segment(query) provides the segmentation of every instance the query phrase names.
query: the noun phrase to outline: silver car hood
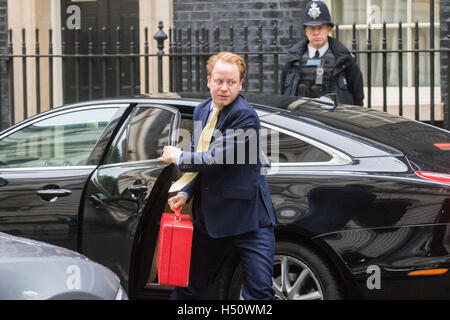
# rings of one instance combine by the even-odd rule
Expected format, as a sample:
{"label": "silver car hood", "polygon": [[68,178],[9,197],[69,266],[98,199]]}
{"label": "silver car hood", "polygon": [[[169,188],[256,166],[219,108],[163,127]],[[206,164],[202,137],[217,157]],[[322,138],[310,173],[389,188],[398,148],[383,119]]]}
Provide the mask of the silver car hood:
{"label": "silver car hood", "polygon": [[0,232],[0,259],[34,257],[69,257],[83,259],[87,259],[85,256],[70,250],[46,243],[14,236]]}
{"label": "silver car hood", "polygon": [[79,300],[88,299],[105,299],[110,300],[127,298],[121,287],[119,277],[107,268],[89,259],[83,255],[54,245],[0,233],[0,300],[71,299]]}

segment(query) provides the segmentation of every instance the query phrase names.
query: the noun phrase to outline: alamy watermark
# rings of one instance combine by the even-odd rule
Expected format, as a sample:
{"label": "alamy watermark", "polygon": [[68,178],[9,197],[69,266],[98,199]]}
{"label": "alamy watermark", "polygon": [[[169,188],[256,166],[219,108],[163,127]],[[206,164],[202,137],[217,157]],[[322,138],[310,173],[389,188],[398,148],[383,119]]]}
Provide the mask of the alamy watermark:
{"label": "alamy watermark", "polygon": [[66,287],[70,290],[80,290],[81,288],[81,270],[79,266],[77,265],[69,265],[66,270],[66,274],[68,275],[66,281]]}
{"label": "alamy watermark", "polygon": [[381,288],[381,270],[379,266],[375,265],[371,265],[367,267],[366,273],[370,275],[369,276],[366,281],[366,285],[369,290],[375,290],[373,289],[380,290]]}
{"label": "alamy watermark", "polygon": [[66,10],[66,12],[69,16],[67,17],[66,24],[67,29],[72,30],[77,30],[81,29],[81,8],[77,5],[69,5]]}

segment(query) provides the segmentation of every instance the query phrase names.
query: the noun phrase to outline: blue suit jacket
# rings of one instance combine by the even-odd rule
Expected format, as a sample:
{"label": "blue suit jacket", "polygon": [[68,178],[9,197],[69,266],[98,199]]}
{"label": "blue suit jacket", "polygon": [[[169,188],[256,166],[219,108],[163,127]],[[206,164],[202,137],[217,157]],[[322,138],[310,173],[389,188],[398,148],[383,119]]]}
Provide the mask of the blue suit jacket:
{"label": "blue suit jacket", "polygon": [[194,123],[193,141],[191,145],[191,152],[183,152],[178,163],[180,170],[184,172],[199,172],[196,178],[181,190],[194,197],[193,209],[195,216],[195,227],[200,228],[206,228],[207,233],[214,238],[232,236],[252,231],[262,227],[274,225],[276,220],[265,176],[261,174],[261,164],[259,160],[259,132],[260,126],[259,117],[243,96],[239,95],[234,101],[220,111],[212,140],[208,151],[202,152],[194,152],[202,129],[206,124],[212,102],[211,98],[204,101],[195,108],[193,117]]}

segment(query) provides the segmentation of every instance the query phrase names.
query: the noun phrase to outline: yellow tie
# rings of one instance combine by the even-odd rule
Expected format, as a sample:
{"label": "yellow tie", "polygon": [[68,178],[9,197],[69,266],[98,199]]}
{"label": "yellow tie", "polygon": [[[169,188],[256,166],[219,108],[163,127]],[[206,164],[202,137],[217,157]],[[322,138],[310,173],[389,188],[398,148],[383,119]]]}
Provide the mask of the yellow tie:
{"label": "yellow tie", "polygon": [[[204,128],[201,133],[198,144],[196,148],[196,152],[203,152],[208,150],[211,141],[212,135],[218,119],[218,115],[221,108],[214,106],[212,115],[210,120],[208,124]],[[179,179],[173,184],[169,190],[169,193],[179,191],[194,179],[198,174],[198,172],[187,172]]]}

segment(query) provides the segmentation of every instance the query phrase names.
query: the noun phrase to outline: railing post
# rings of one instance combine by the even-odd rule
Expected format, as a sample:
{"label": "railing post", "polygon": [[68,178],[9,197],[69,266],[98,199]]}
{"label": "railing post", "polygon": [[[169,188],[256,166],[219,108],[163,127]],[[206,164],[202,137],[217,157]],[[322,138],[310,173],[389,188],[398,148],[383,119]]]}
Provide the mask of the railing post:
{"label": "railing post", "polygon": [[148,27],[145,27],[144,31],[145,33],[144,53],[145,53],[144,63],[145,65],[145,93],[149,94],[149,52],[148,33]]}
{"label": "railing post", "polygon": [[[89,90],[89,99],[92,100],[93,98],[93,86],[94,88],[93,79],[93,64],[94,62],[92,57],[89,57],[88,62],[88,74]],[[88,31],[88,52],[89,56],[93,56],[93,28],[89,26]]]}
{"label": "railing post", "polygon": [[174,89],[174,73],[175,75],[174,63],[175,59],[173,54],[174,52],[174,30],[171,28],[169,28],[169,37],[168,35],[169,41],[169,92],[173,92],[177,90]]}
{"label": "railing post", "polygon": [[399,54],[398,58],[399,58],[398,68],[398,72],[399,82],[398,80],[399,86],[399,115],[403,117],[403,48],[402,27],[402,21],[399,22],[398,35],[398,46]]}
{"label": "railing post", "polygon": [[12,126],[15,122],[15,106],[14,85],[14,72],[13,51],[12,30],[13,29],[9,29],[9,37],[8,50],[9,56],[8,65],[9,87],[9,93],[10,115],[10,126]]}
{"label": "railing post", "polygon": [[[444,127],[445,129],[450,130],[450,80],[450,69],[448,65],[447,66],[447,99],[446,110],[444,110]],[[450,59],[450,19],[447,19],[447,64],[449,63]]]}
{"label": "railing post", "polygon": [[192,53],[193,55],[192,48],[192,30],[190,26],[187,30],[187,49],[188,53],[187,60],[187,88],[188,92],[192,92]]}
{"label": "railing post", "polygon": [[206,34],[207,32],[205,26],[201,26],[201,43],[200,41],[201,54],[200,58],[201,64],[201,76],[200,80],[201,86],[201,91],[203,92],[207,90],[207,85],[206,78],[207,80],[206,69],[206,63],[207,57],[203,54],[206,53]]}
{"label": "railing post", "polygon": [[54,83],[53,74],[53,31],[50,27],[49,32],[49,45],[48,49],[49,57],[49,109],[53,109],[53,103],[54,105],[53,98],[53,81]]}
{"label": "railing post", "polygon": [[80,70],[81,58],[79,57],[80,53],[80,29],[75,29],[75,101],[78,102],[80,101]]}
{"label": "railing post", "polygon": [[278,24],[279,23],[275,22],[274,31],[273,47],[274,47],[274,72],[273,76],[274,86],[274,94],[278,94],[279,92],[279,56],[277,52],[278,52]]}
{"label": "railing post", "polygon": [[172,88],[170,91],[178,92],[179,90],[178,85],[178,81],[177,77],[178,73],[178,62],[177,47],[178,37],[177,28],[172,28],[172,33],[171,37],[169,31],[169,40],[172,39],[172,48],[171,55],[172,65],[171,63],[172,69],[172,77],[170,81],[172,84]]}
{"label": "railing post", "polygon": [[419,101],[419,80],[420,82],[419,73],[419,22],[417,21],[416,20],[415,24],[414,55],[415,70],[414,74],[415,98],[415,120],[420,120],[420,109],[419,111],[420,106]]}
{"label": "railing post", "polygon": [[107,40],[108,38],[107,29],[104,25],[102,28],[102,56],[103,54],[101,61],[102,66],[101,70],[102,76],[102,97],[105,98],[107,94],[107,60],[106,56],[107,52]]}
{"label": "railing post", "polygon": [[258,26],[258,37],[257,41],[258,45],[258,70],[259,88],[259,92],[263,92],[264,81],[263,80],[263,47],[262,30],[262,26],[260,23]]}
{"label": "railing post", "polygon": [[178,75],[177,79],[178,85],[178,92],[182,92],[183,90],[183,71],[182,64],[183,54],[182,56],[183,50],[182,45],[183,41],[182,36],[182,30],[181,27],[178,31],[177,43],[177,47],[176,51],[179,55],[177,58],[177,65]]}
{"label": "railing post", "polygon": [[435,47],[434,30],[434,0],[431,0],[430,3],[430,121],[432,125],[435,125],[435,112],[434,108],[435,104],[435,97],[434,93],[435,81],[434,77],[435,73],[434,71],[435,63],[435,59],[434,51]]}
{"label": "railing post", "polygon": [[61,27],[61,40],[62,66],[61,65],[62,71],[62,92],[63,96],[62,98],[62,102],[64,105],[67,101],[68,91],[66,88],[66,84],[67,82],[65,78],[66,72],[66,56],[65,58],[66,50],[66,32],[65,27]]}
{"label": "railing post", "polygon": [[130,37],[129,48],[130,46],[130,92],[131,96],[135,96],[135,73],[134,75],[135,67],[135,63],[136,59],[134,55],[135,47],[135,33],[134,26],[131,26],[129,31]]}
{"label": "railing post", "polygon": [[383,29],[382,50],[383,50],[382,57],[382,61],[383,69],[382,73],[383,81],[383,111],[387,113],[387,84],[388,86],[387,79],[387,36],[386,21],[384,21],[383,24]]}
{"label": "railing post", "polygon": [[26,40],[25,38],[26,32],[25,28],[22,28],[22,71],[23,101],[23,119],[27,119],[28,117],[28,98],[27,92],[28,94],[27,87],[27,73],[26,52]]}
{"label": "railing post", "polygon": [[367,42],[367,48],[368,52],[367,55],[367,93],[368,91],[367,104],[368,108],[372,108],[372,51],[372,35],[371,24],[368,25]]}
{"label": "railing post", "polygon": [[40,89],[41,91],[40,82],[40,53],[39,34],[39,30],[37,27],[35,30],[35,56],[36,54],[35,63],[35,73],[36,85],[35,83],[36,89],[36,112],[38,115],[41,111],[41,104]]}
{"label": "railing post", "polygon": [[165,54],[163,50],[164,48],[164,42],[167,38],[167,34],[164,33],[163,28],[163,23],[161,20],[158,25],[159,30],[158,30],[154,36],[154,38],[157,42],[157,46],[158,50],[157,52],[158,60],[158,92],[162,93],[163,91],[163,61],[162,59]]}
{"label": "railing post", "polygon": [[195,37],[196,41],[195,45],[196,49],[196,91],[199,92],[201,87],[200,86],[201,81],[200,78],[201,78],[200,71],[200,31],[197,29],[195,32]]}
{"label": "railing post", "polygon": [[[245,52],[244,56],[244,60],[247,66],[249,65],[249,58],[248,51],[249,53],[249,48],[248,43],[249,45],[248,36],[249,34],[247,25],[245,25],[244,28],[244,52]],[[247,73],[247,77],[245,78],[244,87],[244,91],[247,92],[248,92],[249,86],[249,82],[248,71]]]}
{"label": "railing post", "polygon": [[121,59],[120,55],[121,51],[121,45],[120,30],[121,30],[120,26],[117,26],[116,29],[116,60],[115,58],[116,65],[115,67],[116,71],[115,76],[116,74],[116,96],[120,96],[121,94]]}

